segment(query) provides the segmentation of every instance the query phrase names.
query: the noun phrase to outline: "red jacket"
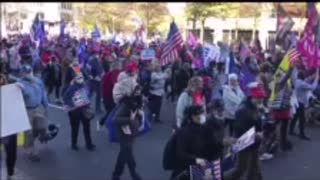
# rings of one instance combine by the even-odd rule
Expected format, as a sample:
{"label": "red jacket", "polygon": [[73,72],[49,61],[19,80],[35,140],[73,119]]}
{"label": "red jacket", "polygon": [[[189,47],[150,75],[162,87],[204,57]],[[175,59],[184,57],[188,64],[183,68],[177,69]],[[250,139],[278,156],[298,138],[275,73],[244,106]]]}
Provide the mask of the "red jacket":
{"label": "red jacket", "polygon": [[113,71],[105,73],[103,76],[102,81],[102,94],[103,98],[109,101],[113,101],[113,88],[117,81],[118,77],[121,72],[121,70],[113,70]]}

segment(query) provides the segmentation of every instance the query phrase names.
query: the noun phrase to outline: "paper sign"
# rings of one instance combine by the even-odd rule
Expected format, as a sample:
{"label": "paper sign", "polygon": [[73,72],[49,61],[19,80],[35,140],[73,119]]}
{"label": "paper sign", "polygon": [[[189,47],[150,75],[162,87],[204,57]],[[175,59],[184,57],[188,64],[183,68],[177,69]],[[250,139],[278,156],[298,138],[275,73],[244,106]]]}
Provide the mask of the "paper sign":
{"label": "paper sign", "polygon": [[204,46],[203,51],[204,66],[207,67],[211,61],[218,61],[220,57],[220,48],[212,45],[211,45],[208,44]]}
{"label": "paper sign", "polygon": [[141,59],[144,60],[151,60],[155,58],[155,51],[152,49],[144,49],[146,50],[142,50],[141,53]]}
{"label": "paper sign", "polygon": [[0,113],[1,133],[1,137],[5,137],[13,134],[17,134],[17,133],[26,131],[31,129],[31,128],[24,101],[21,90],[19,88],[16,84],[9,84],[11,85],[7,85],[0,87]]}
{"label": "paper sign", "polygon": [[236,153],[241,151],[253,144],[255,141],[255,128],[253,127],[250,129],[240,137],[237,141],[232,147],[232,152]]}

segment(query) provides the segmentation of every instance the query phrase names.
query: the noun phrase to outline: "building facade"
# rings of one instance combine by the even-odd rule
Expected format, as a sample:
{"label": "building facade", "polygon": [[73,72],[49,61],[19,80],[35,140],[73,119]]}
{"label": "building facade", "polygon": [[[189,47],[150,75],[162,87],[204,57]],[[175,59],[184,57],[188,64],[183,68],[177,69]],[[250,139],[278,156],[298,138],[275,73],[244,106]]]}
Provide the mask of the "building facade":
{"label": "building facade", "polygon": [[72,21],[72,3],[38,3],[0,3],[1,11],[1,36],[4,36],[12,34],[21,33],[29,33],[34,19],[37,13],[39,13],[41,19],[45,21],[45,27],[46,31],[54,31],[54,35],[55,34],[59,26],[61,20],[64,19],[67,23]]}

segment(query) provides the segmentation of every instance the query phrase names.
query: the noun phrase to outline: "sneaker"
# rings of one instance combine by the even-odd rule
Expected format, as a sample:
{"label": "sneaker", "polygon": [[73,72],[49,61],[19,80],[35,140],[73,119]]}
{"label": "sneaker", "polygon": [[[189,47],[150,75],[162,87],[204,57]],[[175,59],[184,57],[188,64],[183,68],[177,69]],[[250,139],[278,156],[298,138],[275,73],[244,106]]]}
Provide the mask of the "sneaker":
{"label": "sneaker", "polygon": [[271,154],[266,153],[262,154],[259,158],[261,162],[262,161],[269,160],[273,158],[273,155]]}

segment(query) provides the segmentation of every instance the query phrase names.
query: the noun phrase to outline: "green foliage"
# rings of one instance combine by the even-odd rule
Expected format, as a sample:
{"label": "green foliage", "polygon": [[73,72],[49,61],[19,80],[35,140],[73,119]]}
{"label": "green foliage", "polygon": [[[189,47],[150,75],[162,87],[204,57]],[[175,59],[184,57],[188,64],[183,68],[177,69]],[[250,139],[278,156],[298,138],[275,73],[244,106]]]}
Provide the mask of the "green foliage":
{"label": "green foliage", "polygon": [[79,17],[80,24],[83,28],[87,28],[88,26],[96,23],[101,27],[106,27],[112,33],[113,29],[117,32],[124,31],[128,31],[132,32],[136,30],[132,22],[132,17],[136,16],[140,17],[146,25],[149,32],[152,32],[157,30],[159,24],[165,20],[165,15],[167,15],[168,11],[165,3],[77,3],[76,7],[79,11]]}

